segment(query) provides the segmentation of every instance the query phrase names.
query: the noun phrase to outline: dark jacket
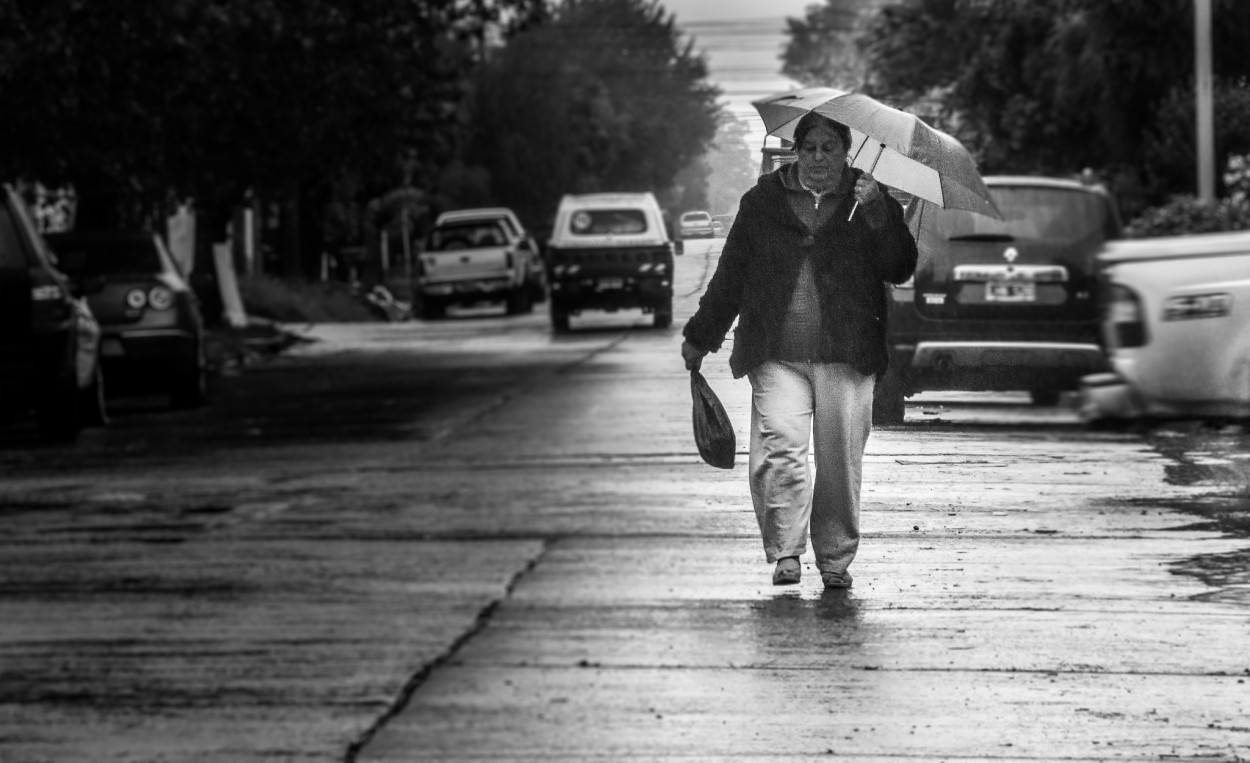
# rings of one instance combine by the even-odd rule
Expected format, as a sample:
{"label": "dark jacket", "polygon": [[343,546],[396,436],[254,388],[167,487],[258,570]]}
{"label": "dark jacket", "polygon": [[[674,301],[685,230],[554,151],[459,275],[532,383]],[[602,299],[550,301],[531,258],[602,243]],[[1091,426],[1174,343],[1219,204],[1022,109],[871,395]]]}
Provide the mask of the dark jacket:
{"label": "dark jacket", "polygon": [[738,379],[769,358],[776,345],[804,256],[814,253],[813,274],[821,306],[821,359],[849,364],[868,376],[884,372],[889,362],[885,339],[887,308],[885,282],[902,283],[913,274],[917,259],[917,246],[904,221],[901,205],[886,193],[878,203],[887,205],[886,221],[877,230],[870,227],[861,209],[849,223],[847,219],[854,201],[850,195],[842,197],[836,214],[812,236],[791,208],[782,179],[786,167],[761,177],[756,185],[744,195],[715,272],[697,311],[684,328],[684,336],[695,347],[710,352],[719,349],[735,319],[739,318],[729,364],[734,377]]}

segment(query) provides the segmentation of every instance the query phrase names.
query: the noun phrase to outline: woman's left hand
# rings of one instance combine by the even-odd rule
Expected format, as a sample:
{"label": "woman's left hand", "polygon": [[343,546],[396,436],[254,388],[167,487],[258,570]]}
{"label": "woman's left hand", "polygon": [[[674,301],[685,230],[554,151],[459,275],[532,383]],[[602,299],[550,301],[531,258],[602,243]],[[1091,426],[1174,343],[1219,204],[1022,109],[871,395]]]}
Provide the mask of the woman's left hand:
{"label": "woman's left hand", "polygon": [[864,172],[857,180],[855,184],[854,193],[855,198],[860,204],[865,205],[872,204],[881,198],[882,194],[880,187],[876,180],[868,172]]}

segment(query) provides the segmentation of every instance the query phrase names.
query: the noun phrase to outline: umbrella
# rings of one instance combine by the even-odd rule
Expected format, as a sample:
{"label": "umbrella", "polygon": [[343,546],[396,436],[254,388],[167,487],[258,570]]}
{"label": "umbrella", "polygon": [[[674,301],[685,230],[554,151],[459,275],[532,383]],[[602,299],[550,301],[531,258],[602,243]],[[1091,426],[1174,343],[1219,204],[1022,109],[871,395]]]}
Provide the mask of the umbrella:
{"label": "umbrella", "polygon": [[928,125],[917,116],[888,106],[866,95],[824,87],[813,87],[777,93],[752,102],[764,122],[768,134],[792,141],[794,129],[801,117],[812,110],[850,127],[852,139],[849,154],[851,166],[869,171],[878,182],[946,208],[966,210],[1001,219],[1001,214],[993,203],[970,154],[957,139]]}

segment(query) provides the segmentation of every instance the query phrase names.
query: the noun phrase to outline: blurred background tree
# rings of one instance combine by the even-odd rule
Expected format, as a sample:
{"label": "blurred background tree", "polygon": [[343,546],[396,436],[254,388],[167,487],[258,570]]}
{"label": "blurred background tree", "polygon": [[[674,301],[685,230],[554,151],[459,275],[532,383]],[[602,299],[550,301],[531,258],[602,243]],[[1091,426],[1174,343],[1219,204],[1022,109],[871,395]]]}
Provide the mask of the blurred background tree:
{"label": "blurred background tree", "polygon": [[702,208],[707,203],[697,164],[715,135],[719,111],[717,89],[708,83],[706,65],[657,0],[564,0],[552,7],[549,18],[511,37],[504,46],[491,53],[476,84],[474,126],[463,161],[489,168],[492,197],[514,209],[539,230],[549,221],[561,194],[606,191],[653,191],[666,207]]}
{"label": "blurred background tree", "polygon": [[859,90],[866,75],[863,57],[856,46],[857,35],[882,0],[827,0],[823,3],[814,3],[808,6],[803,19],[787,18],[787,32],[789,39],[781,57],[782,67],[781,72],[806,86],[827,86],[847,90]]}
{"label": "blurred background tree", "polygon": [[294,274],[309,268],[298,256],[300,248],[317,252],[321,210],[344,188],[364,199],[400,183],[404,157],[419,155],[418,178],[451,160],[460,148],[448,139],[447,122],[462,108],[466,75],[479,53],[485,29],[492,24],[521,25],[539,12],[540,0],[477,0],[430,3],[423,0],[372,0],[367,5],[326,0],[165,0],[138,4],[123,0],[4,0],[0,10],[0,176],[72,184],[79,191],[81,224],[132,224],[158,216],[171,197],[192,198],[214,241],[223,235],[229,210],[250,192],[278,200],[296,221],[289,230],[306,245],[292,247]]}
{"label": "blurred background tree", "polygon": [[[1127,3],[1098,0],[904,0],[883,5],[857,38],[868,73],[864,90],[898,106],[935,114],[940,126],[960,138],[978,157],[982,171],[1072,175],[1089,166],[1105,178],[1128,216],[1195,187],[1195,128],[1193,89],[1193,8],[1191,0],[1136,0]],[[1243,126],[1250,104],[1250,59],[1243,54],[1250,41],[1250,2],[1213,0],[1213,67],[1216,74],[1216,160],[1220,167],[1230,154],[1245,153],[1250,138]]]}
{"label": "blurred background tree", "polygon": [[707,181],[707,209],[713,214],[736,214],[740,197],[757,182],[759,167],[759,147],[751,144],[749,125],[727,114],[721,120],[706,159],[710,172]]}

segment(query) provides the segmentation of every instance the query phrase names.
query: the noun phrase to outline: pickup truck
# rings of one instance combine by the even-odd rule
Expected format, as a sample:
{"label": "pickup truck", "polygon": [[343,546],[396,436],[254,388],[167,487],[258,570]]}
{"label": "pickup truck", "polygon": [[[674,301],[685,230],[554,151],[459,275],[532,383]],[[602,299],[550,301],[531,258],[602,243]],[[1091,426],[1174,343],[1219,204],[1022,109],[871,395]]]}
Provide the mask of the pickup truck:
{"label": "pickup truck", "polygon": [[427,237],[416,269],[421,317],[427,320],[442,318],[450,305],[468,306],[483,303],[503,303],[509,316],[532,311],[533,303],[546,298],[545,273],[537,243],[525,230],[513,212],[506,208],[478,208],[445,212],[439,216]]}
{"label": "pickup truck", "polygon": [[652,315],[655,328],[667,328],[672,323],[674,255],[683,252],[683,242],[673,240],[660,206],[652,193],[600,193],[565,195],[560,201],[548,247],[548,279],[551,291],[550,309],[553,332],[569,331],[571,316],[587,310],[614,312],[624,309],[639,309]]}
{"label": "pickup truck", "polygon": [[1147,418],[1242,419],[1250,415],[1250,231],[1122,240],[1109,243],[1098,257],[1105,301],[1103,309],[1103,340],[1112,371],[1083,377],[1080,392],[1080,414],[1094,426]]}

